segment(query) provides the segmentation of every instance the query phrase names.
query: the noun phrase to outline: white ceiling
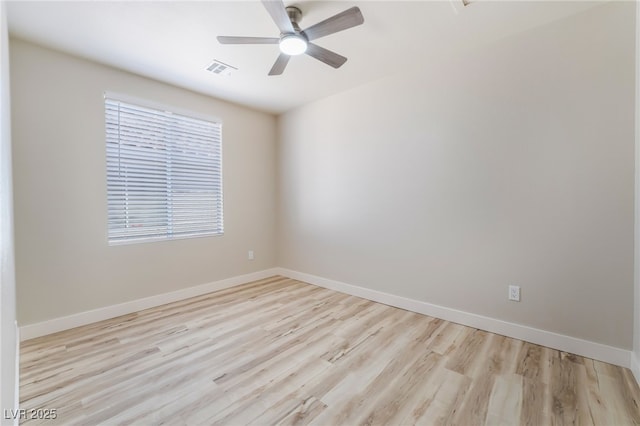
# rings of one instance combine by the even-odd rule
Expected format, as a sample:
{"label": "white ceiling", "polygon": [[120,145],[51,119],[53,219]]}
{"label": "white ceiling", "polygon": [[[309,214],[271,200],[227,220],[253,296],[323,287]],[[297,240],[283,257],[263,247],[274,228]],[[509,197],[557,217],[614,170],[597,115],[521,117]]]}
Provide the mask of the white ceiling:
{"label": "white ceiling", "polygon": [[[365,20],[363,25],[316,40],[316,44],[335,51],[349,58],[345,65],[336,70],[306,55],[292,58],[282,76],[266,76],[278,54],[278,45],[221,45],[215,40],[218,35],[257,36],[278,37],[277,28],[259,1],[230,1],[7,1],[9,31],[14,36],[135,73],[192,90],[274,113],[278,113],[410,67],[423,67],[465,50],[473,49],[496,40],[582,11],[602,3],[591,1],[493,1],[477,0],[464,8],[460,0],[424,1],[316,1],[301,0],[285,1],[285,5],[296,5],[304,12],[300,24],[302,29],[355,5],[360,8]],[[205,71],[214,58],[239,68],[230,76],[221,76]]]}

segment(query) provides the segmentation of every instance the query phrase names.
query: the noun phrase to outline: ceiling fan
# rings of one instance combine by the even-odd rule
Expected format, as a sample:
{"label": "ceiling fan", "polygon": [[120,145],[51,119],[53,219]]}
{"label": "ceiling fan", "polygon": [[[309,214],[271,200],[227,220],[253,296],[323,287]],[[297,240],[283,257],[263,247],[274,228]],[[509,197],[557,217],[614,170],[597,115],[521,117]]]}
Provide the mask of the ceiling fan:
{"label": "ceiling fan", "polygon": [[352,7],[312,26],[302,31],[298,24],[302,16],[301,10],[294,6],[285,7],[282,0],[262,0],[263,4],[280,31],[280,37],[250,37],[218,36],[217,40],[222,44],[279,44],[280,53],[268,75],[272,76],[282,74],[291,56],[299,55],[303,53],[337,69],[346,62],[347,58],[310,42],[316,39],[360,25],[365,21],[358,7]]}

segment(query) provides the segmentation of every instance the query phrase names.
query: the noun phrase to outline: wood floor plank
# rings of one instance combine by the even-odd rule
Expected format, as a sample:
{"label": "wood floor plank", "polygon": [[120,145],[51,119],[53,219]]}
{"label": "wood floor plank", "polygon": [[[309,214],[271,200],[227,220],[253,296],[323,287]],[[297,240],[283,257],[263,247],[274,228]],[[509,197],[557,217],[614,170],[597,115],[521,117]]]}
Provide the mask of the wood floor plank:
{"label": "wood floor plank", "polygon": [[551,423],[550,419],[551,397],[549,387],[542,382],[536,379],[532,379],[522,375],[522,404],[521,415],[519,420],[519,424],[529,426],[546,425]]}
{"label": "wood floor plank", "polygon": [[520,422],[522,408],[523,394],[523,377],[516,374],[504,374],[496,377],[492,391],[489,400],[489,404],[487,410],[487,424],[512,425],[518,425]]}
{"label": "wood floor plank", "polygon": [[640,390],[630,370],[369,301],[277,276],[23,342],[21,349],[21,409],[57,409],[57,420],[26,419],[23,424],[91,425],[96,424],[209,424],[427,425],[592,425],[640,425]]}
{"label": "wood floor plank", "polygon": [[565,357],[561,355],[554,358],[552,368],[551,396],[552,398],[552,424],[559,425],[592,424],[592,417],[583,411],[581,404],[581,395],[584,394],[585,389],[580,386],[580,377],[581,369],[586,377],[586,372],[583,364],[576,363],[569,357]]}
{"label": "wood floor plank", "polygon": [[[275,424],[284,426],[302,424],[308,423],[320,414],[327,406],[318,399],[314,397],[311,397],[306,399],[299,404],[283,418],[275,423]],[[255,424],[263,424],[265,423],[259,422]]]}
{"label": "wood floor plank", "polygon": [[461,425],[481,425],[486,423],[488,414],[491,392],[495,384],[497,378],[491,374],[486,374],[475,378],[471,383],[469,389],[465,392],[464,396],[456,401],[447,417],[446,424]]}
{"label": "wood floor plank", "polygon": [[478,365],[481,361],[481,357],[477,356],[480,354],[484,354],[485,345],[486,341],[489,337],[489,333],[475,329],[463,340],[461,342],[459,347],[449,358],[446,368],[464,375],[473,376],[475,375]]}
{"label": "wood floor plank", "polygon": [[431,373],[435,370],[442,358],[442,356],[434,352],[429,351],[416,358],[412,365],[408,366],[397,379],[388,384],[387,388],[384,392],[380,392],[380,396],[376,402],[363,417],[361,424],[374,425],[380,425],[397,424],[397,419],[393,419],[399,412],[404,412],[409,404],[410,397],[419,389],[421,384],[428,380]]}
{"label": "wood floor plank", "polygon": [[379,417],[387,417],[389,413],[376,410],[382,408],[386,405],[383,398],[389,388],[392,388],[397,381],[407,376],[409,370],[423,354],[422,350],[424,343],[432,334],[436,327],[415,327],[421,318],[415,316],[409,324],[409,332],[401,339],[396,338],[386,345],[401,345],[403,350],[398,351],[397,355],[389,360],[387,364],[373,380],[364,388],[357,395],[355,389],[350,389],[349,399],[343,400],[341,404],[331,404],[324,400],[328,407],[318,419],[322,422],[323,416],[329,418],[331,424],[379,424],[383,421]]}
{"label": "wood floor plank", "polygon": [[432,383],[427,383],[427,395],[413,413],[416,418],[416,424],[425,425],[449,425],[453,424],[453,418],[462,405],[472,384],[471,378],[447,369],[443,367],[436,378]]}

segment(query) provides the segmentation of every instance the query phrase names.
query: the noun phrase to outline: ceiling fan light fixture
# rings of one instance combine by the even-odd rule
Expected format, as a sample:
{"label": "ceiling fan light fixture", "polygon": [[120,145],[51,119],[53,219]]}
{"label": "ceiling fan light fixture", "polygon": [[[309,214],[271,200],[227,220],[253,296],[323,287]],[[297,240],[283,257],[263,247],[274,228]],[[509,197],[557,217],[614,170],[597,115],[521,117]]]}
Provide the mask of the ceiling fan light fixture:
{"label": "ceiling fan light fixture", "polygon": [[300,55],[304,53],[317,60],[336,69],[340,67],[346,62],[347,58],[311,42],[317,39],[363,24],[364,19],[359,8],[354,6],[302,30],[298,24],[302,16],[302,11],[294,6],[285,7],[283,0],[261,0],[263,5],[280,31],[280,37],[253,37],[221,36],[217,37],[218,42],[222,44],[278,44],[280,52],[268,75],[273,76],[282,74],[292,56]]}
{"label": "ceiling fan light fixture", "polygon": [[301,35],[295,34],[289,34],[283,36],[280,40],[279,45],[280,51],[285,54],[293,56],[302,54],[306,52],[307,46],[307,42],[305,38]]}

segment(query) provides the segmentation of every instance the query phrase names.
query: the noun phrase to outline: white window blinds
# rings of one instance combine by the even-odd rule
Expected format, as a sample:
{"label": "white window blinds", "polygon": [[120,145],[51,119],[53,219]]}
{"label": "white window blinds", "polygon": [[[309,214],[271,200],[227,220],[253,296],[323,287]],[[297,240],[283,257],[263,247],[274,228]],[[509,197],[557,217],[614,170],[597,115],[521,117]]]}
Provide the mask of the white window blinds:
{"label": "white window blinds", "polygon": [[221,148],[221,124],[151,108],[134,105],[110,98],[105,98],[108,212],[108,243],[136,242],[223,234],[223,213]]}

